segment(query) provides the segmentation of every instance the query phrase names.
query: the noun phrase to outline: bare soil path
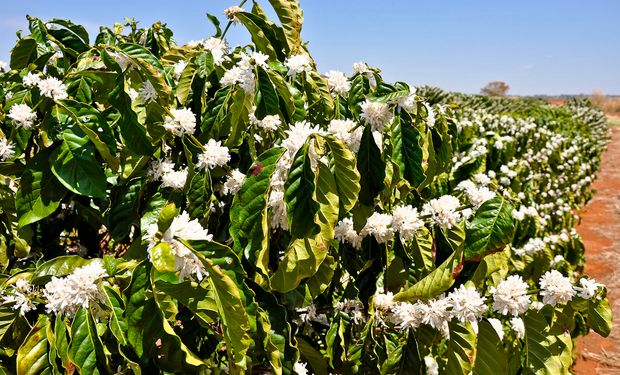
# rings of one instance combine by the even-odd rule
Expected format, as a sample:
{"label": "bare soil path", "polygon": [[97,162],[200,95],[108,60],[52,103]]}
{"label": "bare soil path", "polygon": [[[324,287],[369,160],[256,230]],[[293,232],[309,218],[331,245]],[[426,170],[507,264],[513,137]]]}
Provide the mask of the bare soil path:
{"label": "bare soil path", "polygon": [[587,336],[578,340],[577,345],[578,358],[574,370],[576,374],[588,375],[593,374],[620,375],[620,195],[620,127],[614,126],[612,130],[612,138],[607,151],[603,154],[601,167],[594,185],[596,192],[593,199],[581,213],[582,217],[581,224],[576,228],[584,239],[586,250],[586,273],[608,286],[608,294],[614,317],[614,326],[609,338],[604,338],[593,332]]}

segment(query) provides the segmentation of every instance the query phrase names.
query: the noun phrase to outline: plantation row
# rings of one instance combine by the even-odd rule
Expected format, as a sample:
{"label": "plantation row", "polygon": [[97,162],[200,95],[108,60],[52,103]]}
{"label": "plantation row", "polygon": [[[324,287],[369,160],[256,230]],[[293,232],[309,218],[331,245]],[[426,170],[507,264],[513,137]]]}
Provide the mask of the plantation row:
{"label": "plantation row", "polygon": [[[0,266],[0,373],[32,374],[65,372],[143,374],[170,373],[381,374],[567,374],[574,360],[574,339],[593,330],[606,337],[611,330],[611,313],[604,286],[582,274],[584,246],[574,228],[577,212],[592,195],[591,186],[609,135],[603,114],[587,102],[574,102],[559,108],[531,99],[501,99],[445,93],[439,89],[384,82],[378,69],[357,62],[350,77],[336,70],[321,75],[301,39],[302,12],[295,1],[269,0],[281,24],[270,21],[256,2],[251,9],[227,8],[228,22],[223,32],[217,17],[209,16],[217,31],[213,37],[179,46],[164,23],[138,29],[135,22],[102,29],[91,45],[85,28],[65,20],[29,19],[30,35],[20,38],[0,76]],[[230,49],[224,38],[229,27],[246,27],[254,43]]]}

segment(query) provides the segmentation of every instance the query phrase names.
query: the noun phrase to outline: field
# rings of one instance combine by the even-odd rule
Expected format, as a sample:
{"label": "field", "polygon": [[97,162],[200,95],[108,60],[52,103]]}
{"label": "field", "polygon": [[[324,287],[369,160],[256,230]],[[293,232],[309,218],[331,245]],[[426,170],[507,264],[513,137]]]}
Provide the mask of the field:
{"label": "field", "polygon": [[[161,23],[142,29],[134,22],[102,29],[92,42],[85,28],[66,20],[29,18],[29,34],[16,42],[9,65],[0,75],[0,373],[257,374],[567,374],[578,356],[584,369],[615,365],[615,359],[597,347],[616,345],[609,296],[615,297],[617,281],[604,268],[617,254],[610,251],[617,210],[615,154],[618,127],[611,132],[604,112],[586,98],[572,98],[557,106],[538,98],[506,98],[445,92],[439,88],[384,81],[379,69],[355,62],[351,76],[339,71],[320,73],[301,36],[302,12],[296,1],[271,0],[279,24],[271,21],[256,2],[251,10],[226,8],[226,26],[211,15],[215,36],[178,46],[171,30]],[[246,28],[253,43],[231,49],[224,38],[233,23]],[[600,168],[599,197],[592,188]],[[589,203],[583,222],[577,214]],[[604,343],[595,336],[612,337]]]}

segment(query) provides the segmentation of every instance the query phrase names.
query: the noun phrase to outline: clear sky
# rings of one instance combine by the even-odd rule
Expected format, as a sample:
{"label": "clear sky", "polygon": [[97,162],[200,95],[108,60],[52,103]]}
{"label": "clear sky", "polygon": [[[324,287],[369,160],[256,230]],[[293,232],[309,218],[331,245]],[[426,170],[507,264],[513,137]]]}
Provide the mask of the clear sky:
{"label": "clear sky", "polygon": [[[343,0],[301,0],[305,21],[302,35],[322,72],[334,69],[350,72],[352,63],[361,59],[381,69],[387,81],[401,80],[415,85],[428,84],[455,91],[476,92],[489,81],[500,80],[510,83],[512,95],[592,93],[593,89],[620,96],[620,0]],[[66,18],[85,25],[94,37],[99,25],[110,25],[127,17],[135,17],[147,26],[158,19],[168,23],[181,43],[210,36],[214,31],[205,16],[207,12],[221,16],[224,8],[238,3],[227,0],[175,1],[165,0],[115,0],[97,1],[71,0],[3,0],[0,16],[0,59],[7,61],[18,29],[27,30],[26,14],[46,19],[55,17]],[[242,26],[237,26],[227,35],[231,45],[244,44],[249,40]],[[265,0],[259,0],[265,8],[269,6]]]}

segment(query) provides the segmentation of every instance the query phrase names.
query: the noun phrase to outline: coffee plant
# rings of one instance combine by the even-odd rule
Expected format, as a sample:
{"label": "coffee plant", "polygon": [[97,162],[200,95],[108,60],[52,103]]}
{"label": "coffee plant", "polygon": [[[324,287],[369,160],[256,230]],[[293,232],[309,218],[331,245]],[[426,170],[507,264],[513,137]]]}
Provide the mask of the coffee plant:
{"label": "coffee plant", "polygon": [[[320,74],[301,37],[302,12],[296,1],[269,0],[280,22],[271,22],[257,2],[248,9],[228,7],[226,28],[211,14],[215,36],[180,46],[164,23],[141,29],[135,21],[103,28],[92,42],[84,27],[62,19],[43,20],[29,17],[29,35],[20,36],[0,77],[0,374],[80,374],[234,373],[275,374],[553,374],[568,373],[574,359],[574,339],[592,330],[606,337],[611,331],[611,313],[604,286],[583,275],[584,245],[574,228],[577,210],[592,196],[591,184],[608,138],[604,115],[586,101],[555,108],[540,101],[451,94],[434,88],[384,82],[378,70],[362,62],[354,64],[352,77],[337,71]],[[253,44],[230,49],[224,38],[230,27],[246,27]]]}

